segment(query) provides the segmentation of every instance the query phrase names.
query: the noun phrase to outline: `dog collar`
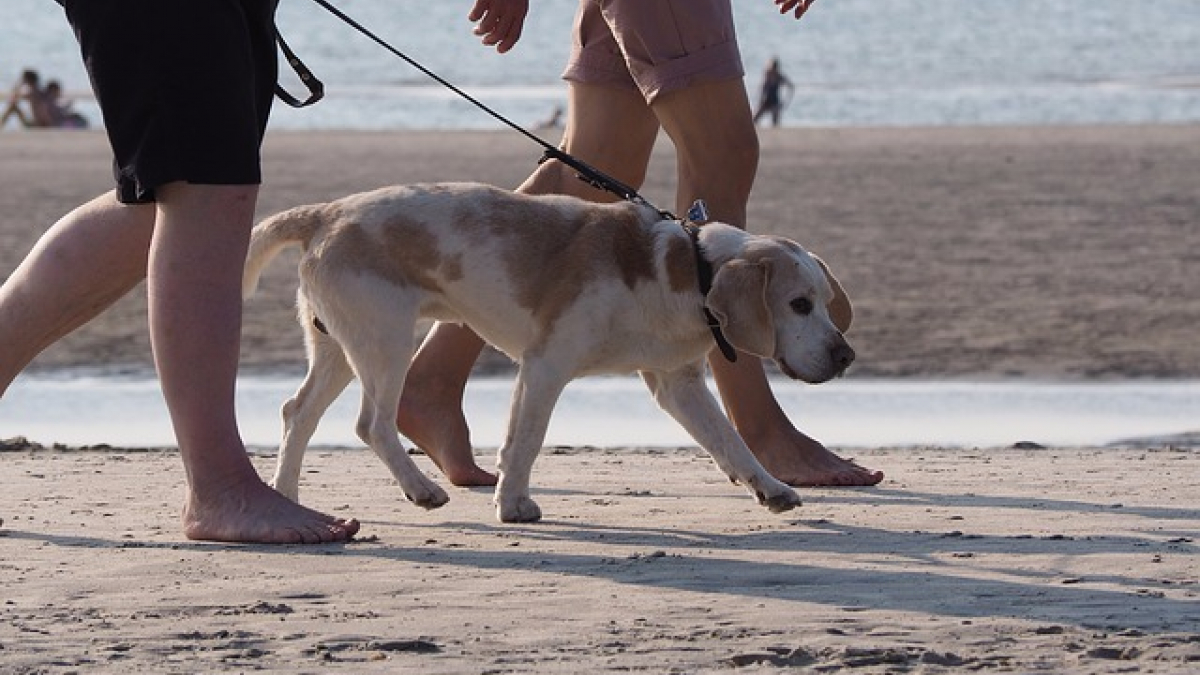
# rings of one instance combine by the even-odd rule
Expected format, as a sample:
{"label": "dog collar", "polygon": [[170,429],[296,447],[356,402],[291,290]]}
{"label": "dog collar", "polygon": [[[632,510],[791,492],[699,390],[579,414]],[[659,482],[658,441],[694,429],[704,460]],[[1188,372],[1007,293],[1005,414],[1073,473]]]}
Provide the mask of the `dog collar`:
{"label": "dog collar", "polygon": [[[680,224],[689,237],[695,255],[698,285],[702,296],[706,298],[711,289],[714,275],[712,264],[705,258],[699,239],[699,226],[692,222],[680,220]],[[706,305],[702,309],[706,323],[712,332],[715,341],[723,356],[730,362],[736,362],[737,358],[736,351],[724,336],[719,323]]]}

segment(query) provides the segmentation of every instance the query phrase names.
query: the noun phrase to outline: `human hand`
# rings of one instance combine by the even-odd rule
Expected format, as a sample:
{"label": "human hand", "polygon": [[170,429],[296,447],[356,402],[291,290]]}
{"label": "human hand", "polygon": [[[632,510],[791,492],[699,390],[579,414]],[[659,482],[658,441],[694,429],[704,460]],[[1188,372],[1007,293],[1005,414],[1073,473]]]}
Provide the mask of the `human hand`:
{"label": "human hand", "polygon": [[779,8],[780,13],[784,14],[794,10],[795,17],[798,21],[816,0],[774,0],[774,2]]}
{"label": "human hand", "polygon": [[474,34],[482,38],[482,43],[487,46],[494,46],[499,53],[505,53],[511,49],[520,38],[524,21],[528,11],[528,0],[476,0],[467,19],[476,24]]}

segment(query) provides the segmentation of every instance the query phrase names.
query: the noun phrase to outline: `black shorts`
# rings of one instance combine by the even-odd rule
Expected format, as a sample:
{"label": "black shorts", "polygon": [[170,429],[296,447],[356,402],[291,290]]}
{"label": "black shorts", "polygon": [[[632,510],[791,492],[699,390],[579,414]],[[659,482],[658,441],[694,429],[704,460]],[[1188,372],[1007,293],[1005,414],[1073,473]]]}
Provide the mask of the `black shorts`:
{"label": "black shorts", "polygon": [[118,200],[125,203],[154,202],[155,188],[176,181],[214,185],[244,185],[261,183],[260,148],[271,106],[277,74],[274,14],[278,0],[60,0],[78,39],[113,151]]}

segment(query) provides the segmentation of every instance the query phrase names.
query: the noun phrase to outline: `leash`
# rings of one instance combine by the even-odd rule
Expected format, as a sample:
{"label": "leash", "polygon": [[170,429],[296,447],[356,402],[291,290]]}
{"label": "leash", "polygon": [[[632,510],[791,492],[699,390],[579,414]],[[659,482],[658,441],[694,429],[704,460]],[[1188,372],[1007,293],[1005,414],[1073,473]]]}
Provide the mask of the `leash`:
{"label": "leash", "polygon": [[[686,220],[679,218],[669,211],[656,207],[643,197],[632,187],[552,145],[494,110],[401,51],[326,0],[312,1],[386,50],[500,122],[540,146],[544,150],[539,164],[551,159],[561,162],[576,171],[576,177],[596,188],[613,194],[626,201],[653,209],[662,219],[678,221],[690,238],[695,255],[700,293],[705,297],[711,289],[713,274],[712,265],[703,254],[697,223],[708,219],[708,213],[703,201],[697,200],[688,211]],[[298,108],[310,105],[323,98],[324,86],[292,51],[276,30],[276,39],[288,62],[311,92],[309,98],[301,102],[277,84],[276,93],[285,103]],[[737,359],[736,352],[724,336],[716,319],[708,308],[703,307],[705,321],[710,328],[719,349],[726,359],[733,363]]]}
{"label": "leash", "polygon": [[[542,147],[544,156],[539,160],[539,164],[551,159],[557,160],[577,171],[577,177],[595,188],[609,192],[627,201],[654,209],[663,219],[678,220],[676,216],[665,210],[657,208],[630,186],[550,144],[491,108],[407,55],[386,41],[326,0],[312,0],[318,5],[386,50],[500,122]],[[277,35],[277,39],[289,63],[314,95],[298,106],[291,102],[297,100],[285,91],[279,97],[291,106],[300,107],[316,102],[322,96],[314,86],[323,92],[323,86]],[[283,89],[277,87],[277,94]]]}

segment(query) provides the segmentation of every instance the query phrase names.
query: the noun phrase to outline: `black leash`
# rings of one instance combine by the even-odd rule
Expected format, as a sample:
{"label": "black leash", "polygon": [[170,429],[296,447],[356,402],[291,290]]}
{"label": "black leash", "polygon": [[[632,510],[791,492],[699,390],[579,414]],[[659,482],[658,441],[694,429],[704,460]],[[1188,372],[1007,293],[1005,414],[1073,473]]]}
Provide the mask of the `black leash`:
{"label": "black leash", "polygon": [[[654,209],[662,219],[678,221],[690,238],[696,258],[698,283],[701,294],[706,297],[711,288],[713,276],[712,264],[705,258],[699,239],[699,229],[695,223],[707,220],[708,215],[702,201],[698,200],[688,212],[687,219],[681,219],[670,212],[656,207],[643,197],[632,187],[552,145],[518,125],[394,47],[326,0],[312,0],[317,4],[391,53],[505,125],[542,147],[543,155],[538,164],[554,158],[575,170],[579,179],[598,189],[606,191],[632,203]],[[302,107],[313,104],[323,97],[324,86],[295,55],[277,32],[276,39],[288,62],[310,91],[310,98],[301,102],[277,84],[276,93],[286,103],[294,107]],[[736,352],[724,336],[716,319],[708,308],[703,308],[705,319],[722,354],[732,363],[737,359]]]}
{"label": "black leash", "polygon": [[[576,171],[578,178],[597,188],[611,193],[636,204],[653,208],[665,219],[678,220],[672,213],[653,206],[633,188],[550,144],[502,115],[402,52],[326,0],[312,0],[317,4],[397,57],[515,131],[541,146],[544,152],[540,163],[550,159],[558,160]],[[320,83],[283,43],[282,39],[277,39],[288,61],[306,83],[313,81]],[[295,98],[285,92],[287,98],[281,97],[286,103]],[[311,99],[305,105],[316,101]]]}

